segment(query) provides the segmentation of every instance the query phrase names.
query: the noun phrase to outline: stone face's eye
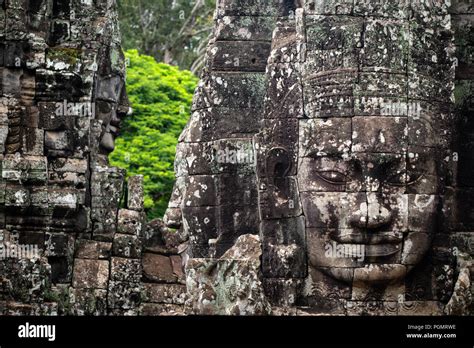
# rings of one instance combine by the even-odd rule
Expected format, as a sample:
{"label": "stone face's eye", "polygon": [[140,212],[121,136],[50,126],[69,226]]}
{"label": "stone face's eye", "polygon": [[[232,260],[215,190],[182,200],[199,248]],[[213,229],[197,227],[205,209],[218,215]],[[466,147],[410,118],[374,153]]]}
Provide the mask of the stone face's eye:
{"label": "stone face's eye", "polygon": [[402,171],[404,172],[397,173],[387,177],[386,183],[389,185],[394,186],[408,186],[413,184],[420,180],[423,175],[421,174],[417,174],[413,173],[409,175],[406,171]]}
{"label": "stone face's eye", "polygon": [[405,186],[407,183],[407,173],[405,172],[400,172],[402,173],[397,173],[387,177],[386,182],[388,185],[395,186]]}
{"label": "stone face's eye", "polygon": [[407,172],[406,177],[406,185],[410,185],[414,184],[423,178],[424,175],[421,173],[412,173],[408,174]]}
{"label": "stone face's eye", "polygon": [[321,179],[331,184],[338,185],[342,185],[346,183],[347,181],[347,176],[344,174],[340,172],[336,171],[320,171],[316,173]]}

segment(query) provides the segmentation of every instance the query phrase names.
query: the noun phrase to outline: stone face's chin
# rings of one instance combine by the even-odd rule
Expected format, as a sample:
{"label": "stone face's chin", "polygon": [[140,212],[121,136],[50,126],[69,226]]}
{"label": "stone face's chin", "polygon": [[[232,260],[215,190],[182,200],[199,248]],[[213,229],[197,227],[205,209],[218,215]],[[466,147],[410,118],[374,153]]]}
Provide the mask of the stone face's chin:
{"label": "stone face's chin", "polygon": [[101,142],[100,144],[102,148],[109,152],[110,152],[114,151],[115,147],[115,141],[114,137],[110,132],[106,132],[102,138]]}

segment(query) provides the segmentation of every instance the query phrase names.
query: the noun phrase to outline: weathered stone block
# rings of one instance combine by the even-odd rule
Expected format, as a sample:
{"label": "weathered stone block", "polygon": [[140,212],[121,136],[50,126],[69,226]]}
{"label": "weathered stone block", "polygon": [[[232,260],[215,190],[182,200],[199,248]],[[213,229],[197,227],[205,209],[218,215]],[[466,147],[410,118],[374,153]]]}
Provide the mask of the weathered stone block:
{"label": "weathered stone block", "polygon": [[[186,234],[190,236],[191,250],[196,246],[208,246],[209,239],[217,238],[218,230],[218,212],[216,207],[200,207],[190,208],[186,207],[182,209],[183,215],[183,226]],[[196,254],[194,257],[198,257]]]}
{"label": "weathered stone block", "polygon": [[138,236],[143,229],[143,225],[144,217],[142,213],[132,210],[120,209],[118,215],[117,232],[125,234],[135,235]]}
{"label": "weathered stone block", "polygon": [[348,14],[352,13],[353,9],[353,1],[349,0],[309,0],[304,3],[305,12],[307,10],[309,14],[328,15],[341,15]]}
{"label": "weathered stone block", "polygon": [[45,233],[45,240],[46,244],[45,253],[48,257],[52,256],[59,257],[57,256],[67,257],[71,259],[74,253],[74,246],[75,238],[71,235],[55,233]]}
{"label": "weathered stone block", "polygon": [[136,283],[140,282],[142,274],[142,267],[140,259],[132,259],[116,257],[111,257],[111,279],[114,281],[119,281],[132,282]]}
{"label": "weathered stone block", "polygon": [[161,316],[181,316],[185,315],[184,311],[184,307],[182,305],[170,304],[143,303],[143,304],[140,310],[140,315],[145,316],[154,316],[152,317]]}
{"label": "weathered stone block", "polygon": [[30,196],[30,192],[26,189],[20,186],[11,185],[7,185],[5,191],[5,206],[20,207],[26,207],[31,205]]}
{"label": "weathered stone block", "polygon": [[[268,61],[267,70],[267,75],[270,70],[269,68],[275,64],[282,63],[286,64],[291,63],[284,68],[283,69],[289,75],[298,75],[298,72],[293,70],[295,68],[299,68],[298,62],[303,62],[306,51],[306,44],[303,44],[304,40],[304,35],[302,31],[298,31],[301,27],[296,28],[284,22],[277,22],[277,26],[273,32],[272,41],[272,49],[270,57]],[[302,20],[302,15],[297,15],[298,20]]]}
{"label": "weathered stone block", "polygon": [[437,316],[442,315],[443,312],[441,303],[436,301],[406,301],[401,304],[399,308],[398,315],[403,316]]}
{"label": "weathered stone block", "polygon": [[474,14],[474,5],[468,1],[460,0],[452,0],[450,10],[449,8],[450,13],[459,13],[463,14],[465,13]]}
{"label": "weathered stone block", "polygon": [[214,172],[222,173],[251,174],[255,172],[255,154],[251,138],[244,138],[240,139],[222,139],[215,142],[212,148],[214,154],[213,161]]}
{"label": "weathered stone block", "polygon": [[18,69],[12,70],[14,69],[9,69],[3,68],[2,71],[3,82],[2,87],[2,92],[3,96],[10,97],[19,97],[21,90],[21,80],[22,71]]}
{"label": "weathered stone block", "polygon": [[173,271],[173,272],[178,278],[178,282],[180,283],[184,283],[185,281],[184,266],[186,264],[184,264],[182,256],[178,255],[171,255],[170,258],[171,263]]}
{"label": "weathered stone block", "polygon": [[272,278],[276,277],[287,278],[302,278],[306,275],[305,258],[304,249],[294,244],[286,245],[275,245],[269,244],[264,247],[263,268],[263,272],[264,276]]}
{"label": "weathered stone block", "polygon": [[353,142],[352,151],[357,152],[374,152],[399,153],[407,150],[407,131],[408,127],[407,122],[407,118],[403,117],[353,117],[353,133],[352,140]]}
{"label": "weathered stone block", "polygon": [[[242,174],[223,174],[218,176],[219,182],[218,184],[219,188],[219,194],[217,197],[217,204],[224,206],[232,205],[237,206],[247,206],[255,204],[258,199],[258,195],[256,178],[253,176]],[[233,192],[233,195],[225,194],[228,192]]]}
{"label": "weathered stone block", "polygon": [[[360,52],[360,60],[362,69],[369,67],[374,69],[378,68],[377,71],[383,70],[387,72],[405,74],[407,67],[407,63],[410,46],[409,36],[410,32],[408,23],[407,21],[391,20],[370,19],[365,21],[365,26],[363,47]],[[398,44],[391,44],[395,42]]]}
{"label": "weathered stone block", "polygon": [[[452,82],[442,81],[439,79],[424,75],[412,73],[408,74],[409,82],[408,96],[410,100],[429,100],[438,102],[445,103],[449,102],[453,91],[454,85]],[[440,68],[440,70],[447,69],[446,67]]]}
{"label": "weathered stone block", "polygon": [[407,270],[406,266],[398,264],[386,264],[376,265],[372,264],[361,268],[356,268],[354,271],[354,282],[369,282],[375,280],[382,281],[386,279],[402,279],[405,277]]}
{"label": "weathered stone block", "polygon": [[[315,74],[310,73],[316,69],[311,66],[304,66],[303,80],[304,102],[305,116],[309,118],[324,117],[349,117],[354,115],[354,84],[357,78],[356,70],[352,68],[348,67],[341,73],[338,68],[341,63],[337,62],[328,66],[328,63],[321,62],[316,65],[325,64],[326,70],[331,70]],[[320,57],[319,53],[315,52],[313,56]],[[312,55],[309,52],[308,56]],[[332,59],[333,54],[330,54]]]}
{"label": "weathered stone block", "polygon": [[217,73],[202,81],[201,81],[196,91],[192,109],[194,111],[206,108],[224,106],[232,108],[261,108],[263,105],[263,98],[265,94],[265,76],[261,73],[243,73],[236,76],[233,74]]}
{"label": "weathered stone block", "polygon": [[180,141],[188,143],[207,142],[224,138],[244,138],[259,131],[259,123],[262,116],[259,109],[244,108],[236,109],[225,107],[211,108],[195,111],[192,115],[189,122],[180,137]]}
{"label": "weathered stone block", "polygon": [[141,303],[142,299],[142,287],[140,283],[136,283],[115,281],[109,281],[107,303],[109,309],[120,309],[125,310],[134,309],[138,308]]}
{"label": "weathered stone block", "polygon": [[63,189],[55,187],[48,187],[48,204],[55,207],[74,210],[79,206],[85,204],[85,200],[86,190],[84,189],[79,190]]}
{"label": "weathered stone block", "polygon": [[342,193],[328,192],[324,193],[310,192],[304,192],[300,193],[304,214],[306,218],[306,226],[318,228],[351,228],[351,219],[353,218],[351,212],[358,212],[362,216],[367,216],[367,198],[365,193]]}
{"label": "weathered stone block", "polygon": [[328,119],[322,119],[300,120],[299,134],[299,156],[304,157],[323,156],[342,155],[350,151],[352,143],[352,123],[350,118],[330,118]]}
{"label": "weathered stone block", "polygon": [[187,207],[191,207],[210,206],[216,205],[217,201],[216,199],[218,190],[217,186],[218,184],[218,179],[216,176],[206,175],[194,175],[189,177],[183,198],[183,205]]}
{"label": "weathered stone block", "polygon": [[73,275],[73,279],[72,283],[73,287],[83,289],[83,288],[88,289],[107,289],[107,285],[109,276],[109,262],[104,260],[96,260],[76,259],[74,263]]}
{"label": "weathered stone block", "polygon": [[341,282],[326,274],[324,269],[310,267],[308,277],[305,282],[304,287],[299,295],[298,303],[308,306],[316,313],[335,315],[345,314],[345,307],[344,309],[345,300],[350,299],[351,294],[350,287],[348,284]]}
{"label": "weathered stone block", "polygon": [[407,166],[407,179],[408,183],[407,188],[407,192],[413,194],[431,195],[436,194],[443,193],[446,183],[446,171],[445,160],[448,156],[450,152],[445,152],[434,148],[410,146],[408,149]]}
{"label": "weathered stone block", "polygon": [[107,290],[91,289],[76,289],[71,287],[69,288],[71,308],[66,314],[77,315],[97,315],[107,315]]}
{"label": "weathered stone block", "polygon": [[[221,237],[221,242],[226,243],[230,242],[233,244],[235,238],[244,234],[256,234],[258,230],[258,220],[255,212],[257,209],[256,205],[248,207],[244,207],[233,205],[228,205],[224,206],[220,206],[218,210],[218,220],[219,228],[217,232]],[[230,236],[236,237],[231,239]]]}
{"label": "weathered stone block", "polygon": [[214,33],[216,40],[238,40],[261,41],[271,41],[273,29],[275,25],[275,18],[271,17],[266,17],[244,16],[238,15],[240,16],[223,16],[217,19],[215,26],[215,33]]}
{"label": "weathered stone block", "polygon": [[231,15],[238,16],[284,16],[289,14],[289,11],[295,11],[295,5],[290,2],[270,2],[263,0],[217,0],[217,14],[220,16],[227,16]]}
{"label": "weathered stone block", "polygon": [[[210,315],[210,314],[233,315],[262,315],[271,313],[270,306],[263,292],[263,288],[259,275],[261,250],[258,236],[240,236],[235,245],[219,260],[213,259],[190,259],[186,268],[186,284],[190,297],[186,302],[186,312],[189,313]],[[232,278],[225,275],[234,274]]]}
{"label": "weathered stone block", "polygon": [[399,306],[398,302],[372,301],[347,301],[345,307],[347,311],[347,315],[352,316],[389,316],[398,315],[399,310]]}
{"label": "weathered stone block", "polygon": [[439,197],[434,195],[429,195],[417,194],[415,195],[409,195],[408,204],[408,230],[413,231],[418,231],[425,232],[434,231],[436,227],[436,222],[437,210],[439,206]]}
{"label": "weathered stone block", "polygon": [[118,233],[114,235],[112,251],[112,255],[127,258],[140,258],[142,250],[142,242],[139,236],[134,235],[122,234]]}
{"label": "weathered stone block", "polygon": [[144,283],[144,289],[146,298],[146,302],[157,303],[167,303],[171,304],[184,305],[186,297],[186,285],[166,284],[160,284]]}
{"label": "weathered stone block", "polygon": [[265,295],[273,306],[284,307],[286,308],[295,306],[297,303],[298,295],[301,290],[303,284],[302,280],[296,279],[273,279],[270,278],[261,280],[263,284]]}
{"label": "weathered stone block", "polygon": [[[106,168],[97,166],[92,173],[91,184],[91,193],[93,200],[92,204],[94,208],[109,207],[117,207],[122,194],[123,186],[123,182],[125,174],[123,169],[115,168]],[[97,198],[95,203],[93,198]]]}
{"label": "weathered stone block", "polygon": [[84,239],[80,239],[76,241],[75,253],[75,257],[81,259],[107,259],[111,256],[112,243],[103,242]]}
{"label": "weathered stone block", "polygon": [[42,156],[26,156],[22,157],[14,155],[6,155],[2,162],[2,178],[8,182],[24,182],[40,184],[46,183],[48,170],[47,158]]}
{"label": "weathered stone block", "polygon": [[[214,153],[212,145],[209,143],[179,143],[176,150],[175,167],[176,176],[180,177],[188,175],[208,175],[217,173],[217,168],[213,168],[214,160]],[[196,154],[200,154],[200,156],[196,156]]]}
{"label": "weathered stone block", "polygon": [[[18,237],[18,243],[21,245],[37,246],[40,250],[44,250],[45,248],[45,243],[46,237],[44,232],[40,231],[22,231],[22,232]],[[64,246],[67,247],[67,245]]]}
{"label": "weathered stone block", "polygon": [[298,67],[295,63],[274,63],[267,66],[267,73],[273,77],[267,83],[267,90],[265,98],[265,106],[264,110],[265,118],[271,119],[276,118],[301,118],[303,115],[303,93],[301,79]]}
{"label": "weathered stone block", "polygon": [[272,178],[260,181],[260,190],[259,203],[260,213],[263,219],[269,219],[295,217],[301,215],[302,211],[300,203],[298,188],[296,178],[290,177],[284,178]]}
{"label": "weathered stone block", "polygon": [[145,253],[142,260],[143,268],[143,276],[149,281],[153,282],[172,283],[176,283],[179,277],[174,273],[170,258],[169,257],[157,254]]}
{"label": "weathered stone block", "polygon": [[127,205],[128,209],[139,211],[142,211],[144,207],[144,190],[143,185],[144,179],[142,175],[138,175],[128,178],[128,188]]}
{"label": "weathered stone block", "polygon": [[299,217],[295,218],[292,218],[276,220],[262,220],[260,227],[260,232],[262,237],[263,243],[288,245],[289,244],[295,244],[303,247],[304,248],[306,247],[305,224],[304,217]]}
{"label": "weathered stone block", "polygon": [[210,53],[209,61],[211,69],[215,71],[234,71],[257,72],[265,72],[271,44],[269,42],[255,41],[217,41],[208,48]]}

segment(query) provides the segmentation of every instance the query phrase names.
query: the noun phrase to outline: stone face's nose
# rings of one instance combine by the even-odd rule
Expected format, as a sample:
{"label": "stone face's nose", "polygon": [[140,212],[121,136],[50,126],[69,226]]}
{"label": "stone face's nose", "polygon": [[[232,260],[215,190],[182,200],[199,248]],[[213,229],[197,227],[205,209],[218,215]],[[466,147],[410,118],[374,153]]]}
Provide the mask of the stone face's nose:
{"label": "stone face's nose", "polygon": [[357,228],[364,229],[369,231],[379,229],[383,227],[388,226],[392,223],[393,217],[393,212],[383,204],[382,199],[377,193],[367,193],[367,202],[361,204],[359,210],[352,213],[350,222],[352,226]]}
{"label": "stone face's nose", "polygon": [[378,229],[387,226],[392,223],[393,215],[392,211],[383,204],[383,197],[376,193],[367,193],[367,201],[368,205],[367,214],[367,229],[369,230]]}

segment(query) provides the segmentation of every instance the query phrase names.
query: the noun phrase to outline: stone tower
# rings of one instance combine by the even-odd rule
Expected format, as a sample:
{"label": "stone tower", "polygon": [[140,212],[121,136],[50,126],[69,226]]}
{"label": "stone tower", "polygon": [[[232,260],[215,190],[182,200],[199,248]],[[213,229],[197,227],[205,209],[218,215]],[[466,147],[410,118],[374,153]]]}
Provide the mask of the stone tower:
{"label": "stone tower", "polygon": [[472,5],[462,1],[324,1],[223,1],[218,1],[213,39],[209,45],[207,65],[195,96],[191,119],[180,139],[176,161],[177,184],[164,221],[189,237],[188,287],[190,311],[194,313],[261,314],[273,313],[370,315],[467,314],[470,310],[473,204],[469,201],[472,175],[470,152],[472,100],[471,78],[472,58]]}
{"label": "stone tower", "polygon": [[0,68],[1,72],[0,133],[1,161],[0,196],[0,234],[3,246],[0,264],[0,314],[7,314],[122,314],[136,311],[140,296],[141,248],[139,237],[144,217],[143,212],[141,177],[131,178],[125,191],[125,171],[108,166],[108,154],[113,150],[121,119],[130,111],[124,84],[125,66],[120,39],[115,1],[99,0],[80,1],[66,0],[3,0],[0,9]]}

